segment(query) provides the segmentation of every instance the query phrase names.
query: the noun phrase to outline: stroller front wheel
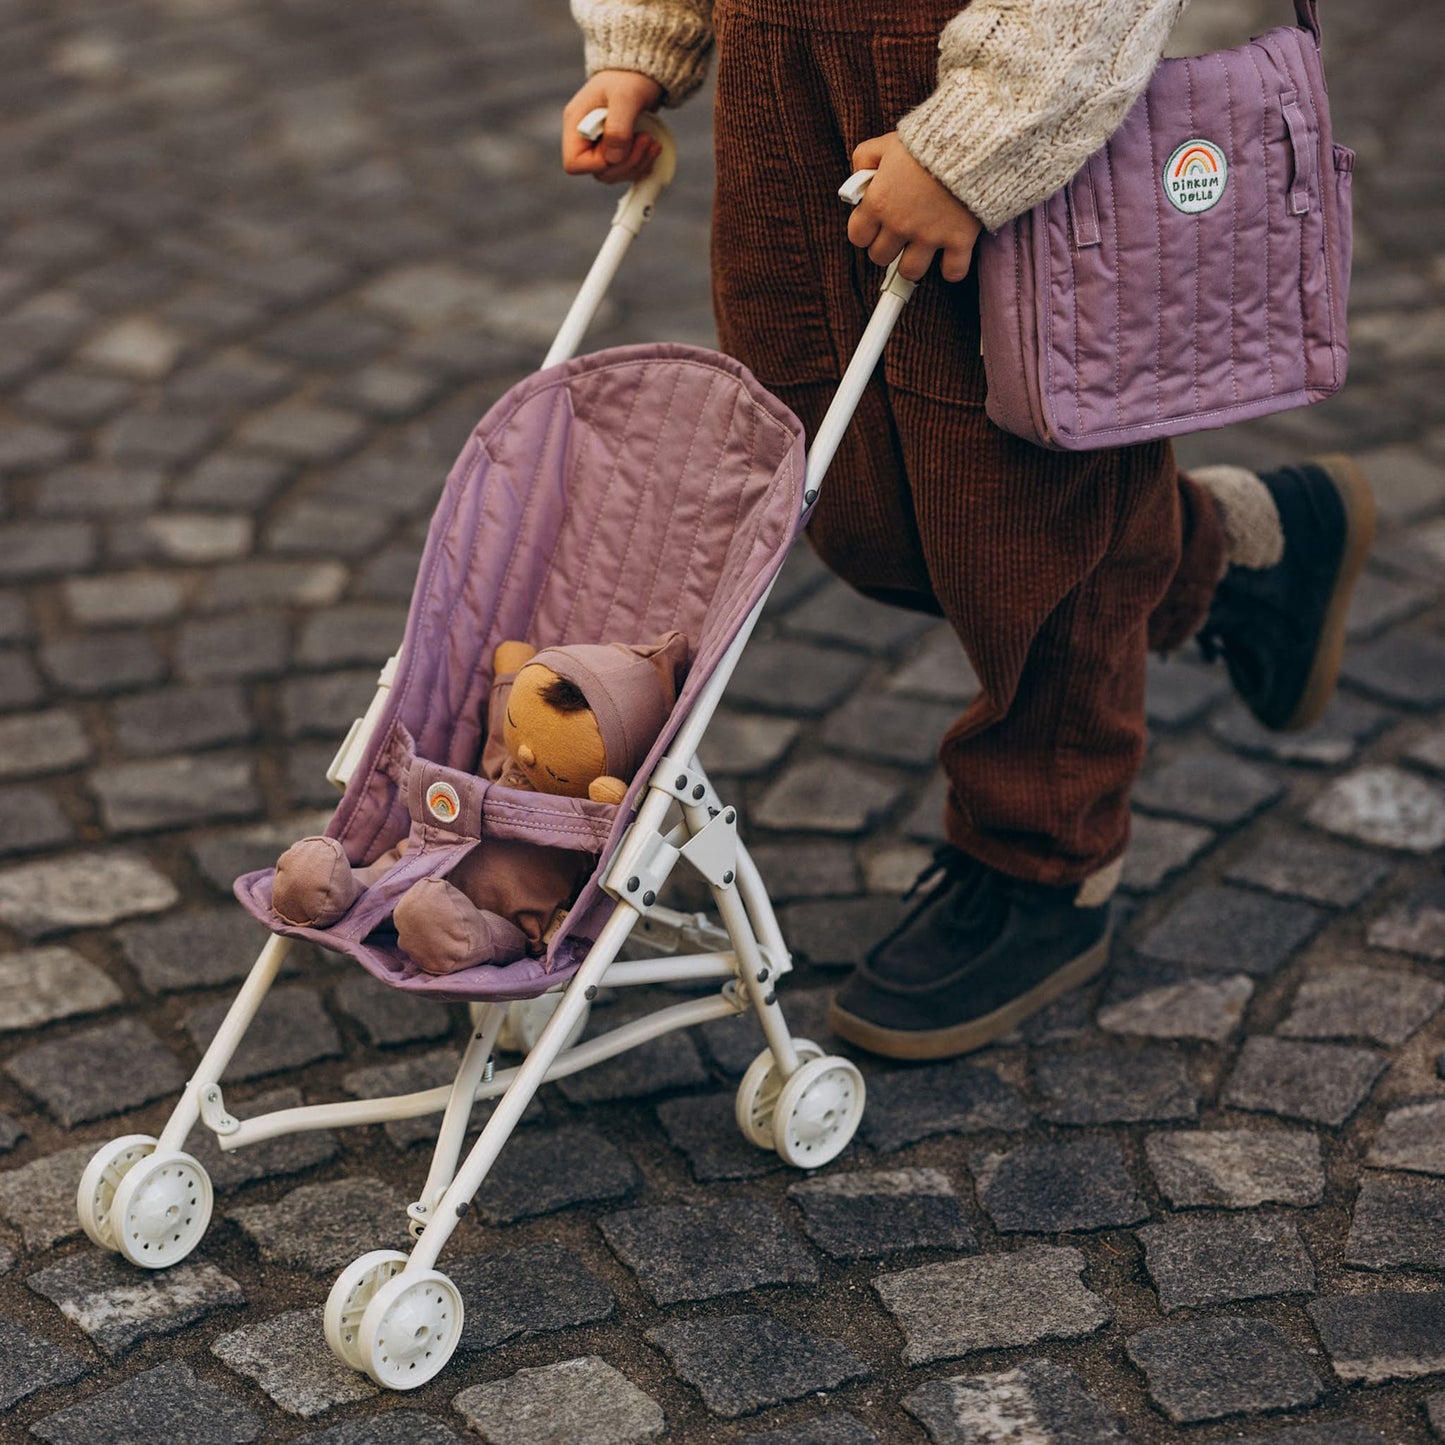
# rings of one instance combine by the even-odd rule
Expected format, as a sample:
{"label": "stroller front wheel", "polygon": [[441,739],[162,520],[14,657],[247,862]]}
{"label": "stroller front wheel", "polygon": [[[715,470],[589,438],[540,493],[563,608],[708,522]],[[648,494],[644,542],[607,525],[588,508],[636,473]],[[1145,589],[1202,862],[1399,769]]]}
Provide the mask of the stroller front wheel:
{"label": "stroller front wheel", "polygon": [[334,1354],[352,1369],[363,1372],[366,1368],[358,1343],[361,1321],[368,1305],[379,1289],[405,1267],[407,1255],[395,1250],[376,1250],[363,1255],[343,1270],[329,1293],[324,1312],[324,1328],[326,1339]]}
{"label": "stroller front wheel", "polygon": [[213,1210],[213,1188],[205,1169],[192,1156],[179,1152],[153,1153],[132,1167],[117,1186],[109,1218],[119,1251],[131,1263],[156,1270],[177,1263],[191,1253],[205,1233]]}
{"label": "stroller front wheel", "polygon": [[455,1285],[439,1271],[427,1270],[394,1276],[376,1291],[362,1318],[356,1345],[365,1371],[375,1383],[391,1390],[410,1390],[425,1384],[444,1368],[459,1345],[464,1315],[463,1301]]}
{"label": "stroller front wheel", "polygon": [[786,1082],[778,1096],[773,1116],[774,1146],[788,1164],[807,1169],[816,1169],[836,1158],[853,1138],[864,1111],[865,1085],[861,1073],[852,1062],[834,1055],[809,1061]]}
{"label": "stroller front wheel", "polygon": [[115,1192],[125,1176],[136,1164],[154,1152],[158,1141],[154,1136],[138,1135],[119,1136],[103,1145],[89,1161],[82,1175],[77,1192],[77,1212],[81,1226],[88,1238],[100,1248],[114,1252],[119,1249],[111,1221]]}
{"label": "stroller front wheel", "polygon": [[[735,1102],[735,1117],[741,1131],[749,1141],[763,1149],[774,1149],[773,1126],[774,1109],[784,1082],[770,1048],[764,1048],[749,1066],[740,1083]],[[824,1051],[820,1046],[809,1040],[798,1038],[792,1041],[801,1064],[822,1058]]]}

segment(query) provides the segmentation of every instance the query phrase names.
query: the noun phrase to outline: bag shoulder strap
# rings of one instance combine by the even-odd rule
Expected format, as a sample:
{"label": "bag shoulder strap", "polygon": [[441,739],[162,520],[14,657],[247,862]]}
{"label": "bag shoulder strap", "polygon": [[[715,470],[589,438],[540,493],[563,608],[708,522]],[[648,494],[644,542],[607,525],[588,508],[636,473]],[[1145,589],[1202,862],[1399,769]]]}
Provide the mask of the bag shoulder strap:
{"label": "bag shoulder strap", "polygon": [[1318,44],[1321,38],[1318,16],[1318,0],[1295,0],[1295,11],[1300,25],[1309,30]]}

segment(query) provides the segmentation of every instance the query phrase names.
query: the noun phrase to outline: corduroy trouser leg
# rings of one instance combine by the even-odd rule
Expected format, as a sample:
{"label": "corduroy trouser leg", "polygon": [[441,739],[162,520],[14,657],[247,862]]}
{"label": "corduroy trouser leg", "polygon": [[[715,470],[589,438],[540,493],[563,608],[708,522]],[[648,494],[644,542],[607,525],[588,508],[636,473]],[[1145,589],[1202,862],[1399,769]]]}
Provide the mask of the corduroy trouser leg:
{"label": "corduroy trouser leg", "polygon": [[[1177,472],[1168,443],[1084,454],[1045,452],[1001,431],[986,418],[976,283],[948,285],[934,271],[911,300],[831,470],[810,526],[811,541],[827,565],[858,589],[881,599],[938,613],[954,626],[980,680],[981,693],[941,740],[940,759],[951,786],[945,827],[953,845],[1010,875],[1055,885],[1081,881],[1121,855],[1128,839],[1128,793],[1144,758],[1144,670],[1148,649],[1177,647],[1200,623],[1225,560],[1223,531],[1208,497]],[[959,0],[715,0],[718,58],[713,286],[721,341],[815,431],[876,299],[880,274],[846,239],[846,211],[835,195],[858,142],[889,131],[935,84],[937,37]]]}

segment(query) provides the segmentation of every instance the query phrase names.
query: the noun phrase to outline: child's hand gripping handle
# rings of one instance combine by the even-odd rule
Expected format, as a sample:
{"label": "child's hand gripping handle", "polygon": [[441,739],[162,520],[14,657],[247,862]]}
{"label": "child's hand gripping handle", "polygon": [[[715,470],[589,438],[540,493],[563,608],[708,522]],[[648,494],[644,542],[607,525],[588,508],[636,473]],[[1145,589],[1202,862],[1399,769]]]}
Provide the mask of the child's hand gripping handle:
{"label": "child's hand gripping handle", "polygon": [[[644,132],[657,141],[660,151],[647,175],[631,184],[619,202],[612,225],[622,225],[635,237],[649,218],[657,198],[673,179],[676,171],[676,145],[669,127],[653,113],[643,112],[637,116],[636,129]],[[576,131],[586,139],[595,143],[602,138],[607,112],[604,106],[589,112],[578,124]]]}
{"label": "child's hand gripping handle", "polygon": [[[865,168],[853,172],[838,190],[839,198],[850,206],[855,207],[861,203],[869,184],[877,173],[876,169]],[[898,276],[901,254],[886,267],[882,290],[884,294],[892,294],[905,301],[911,297],[916,283]]]}

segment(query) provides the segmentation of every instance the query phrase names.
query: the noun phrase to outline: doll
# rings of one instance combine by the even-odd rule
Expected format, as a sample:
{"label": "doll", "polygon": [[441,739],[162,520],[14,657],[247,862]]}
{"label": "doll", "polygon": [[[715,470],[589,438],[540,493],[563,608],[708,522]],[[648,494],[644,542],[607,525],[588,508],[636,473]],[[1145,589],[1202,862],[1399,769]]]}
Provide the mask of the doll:
{"label": "doll", "polygon": [[[480,774],[498,786],[618,804],[671,712],[688,658],[688,639],[674,631],[647,645],[587,644],[536,650],[524,642],[502,642],[497,648]],[[401,949],[429,974],[447,974],[483,961],[502,964],[544,953],[547,939],[594,867],[593,854],[509,839],[485,838],[444,878],[424,878],[413,884],[395,905],[393,916]],[[290,924],[325,928],[340,920],[366,888],[392,868],[408,847],[406,838],[366,867],[353,868],[336,838],[311,837],[294,844],[278,861],[272,895],[276,912]]]}

